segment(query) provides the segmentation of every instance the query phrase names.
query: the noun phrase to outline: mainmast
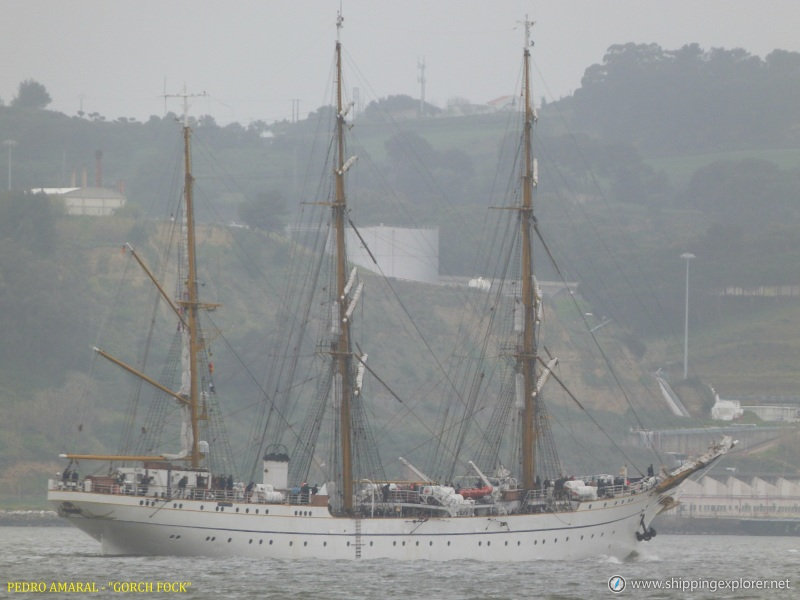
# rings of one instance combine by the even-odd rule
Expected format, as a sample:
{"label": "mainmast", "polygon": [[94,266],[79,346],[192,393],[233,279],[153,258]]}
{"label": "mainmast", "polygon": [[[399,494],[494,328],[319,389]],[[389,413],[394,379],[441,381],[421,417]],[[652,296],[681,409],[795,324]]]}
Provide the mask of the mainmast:
{"label": "mainmast", "polygon": [[343,509],[344,513],[351,513],[353,509],[353,477],[351,427],[351,408],[350,404],[352,395],[351,370],[352,359],[350,333],[350,320],[347,316],[346,296],[347,272],[345,245],[345,218],[347,209],[344,182],[344,174],[346,170],[344,155],[344,137],[345,113],[343,104],[341,43],[339,39],[343,18],[340,12],[337,17],[336,63],[336,103],[337,115],[336,119],[337,151],[335,173],[335,196],[332,209],[335,234],[336,286],[336,298],[338,302],[339,335],[334,344],[333,352],[335,363],[335,393],[339,394],[339,416]]}
{"label": "mainmast", "polygon": [[533,489],[535,480],[536,451],[537,435],[536,419],[538,396],[536,388],[536,364],[537,358],[536,319],[538,299],[536,295],[533,272],[532,241],[532,228],[534,223],[533,208],[533,189],[536,184],[532,151],[532,133],[535,117],[531,101],[530,68],[530,29],[533,23],[526,18],[524,23],[525,31],[524,64],[524,125],[523,138],[525,169],[522,182],[523,186],[522,204],[519,208],[522,251],[521,262],[521,274],[523,325],[521,345],[517,357],[518,372],[522,375],[524,399],[522,419],[522,484],[524,489]]}

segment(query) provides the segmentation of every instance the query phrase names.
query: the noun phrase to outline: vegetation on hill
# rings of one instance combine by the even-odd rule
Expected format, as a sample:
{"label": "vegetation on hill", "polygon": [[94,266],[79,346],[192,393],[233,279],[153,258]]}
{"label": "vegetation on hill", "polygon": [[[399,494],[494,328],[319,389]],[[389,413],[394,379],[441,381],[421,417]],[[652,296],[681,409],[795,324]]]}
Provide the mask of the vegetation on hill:
{"label": "vegetation on hill", "polygon": [[[543,278],[575,281],[590,316],[612,324],[599,332],[645,388],[648,369],[680,364],[684,302],[684,252],[692,251],[692,375],[729,394],[792,395],[800,382],[789,357],[797,355],[796,298],[726,297],[725,287],[797,286],[800,260],[800,112],[794,100],[800,93],[800,54],[777,50],[761,60],[740,50],[703,50],[694,45],[668,52],[655,45],[627,44],[610,48],[602,63],[589,68],[576,95],[542,106],[535,141],[540,173],[536,215],[559,270],[548,264],[543,246],[536,251]],[[77,423],[87,448],[114,448],[115,407],[93,403],[84,389],[112,390],[119,379],[101,372],[99,383],[88,383],[89,350],[103,327],[114,345],[123,342],[105,326],[106,305],[117,302],[127,323],[151,305],[136,295],[120,295],[115,277],[125,265],[121,244],[131,241],[151,258],[159,220],[169,219],[165,199],[175,196],[181,186],[178,126],[173,113],[139,122],[124,118],[109,121],[99,114],[68,116],[45,109],[51,98],[42,84],[28,79],[10,106],[0,106],[0,128],[5,139],[17,141],[10,161],[13,190],[0,194],[0,406],[16,418],[0,423],[0,480],[9,488],[21,472],[41,474],[30,489],[16,489],[2,501],[21,501],[36,492],[62,442],[79,434],[68,405],[81,413]],[[323,184],[328,147],[317,140],[332,126],[332,110],[323,106],[302,122],[219,126],[210,115],[193,119],[199,214],[210,288],[226,305],[224,328],[232,347],[246,359],[258,361],[278,310],[270,304],[290,251],[283,231]],[[452,116],[429,109],[418,119],[409,98],[378,100],[356,117],[350,152],[360,157],[348,180],[352,216],[357,225],[439,226],[442,275],[482,275],[487,237],[487,212],[506,191],[519,122],[515,112]],[[56,201],[21,190],[79,184],[85,169],[92,183],[95,150],[103,150],[103,184],[123,187],[130,204],[114,218],[68,217]],[[457,296],[407,284],[411,308],[426,315],[428,329],[449,341]],[[563,335],[558,341],[578,364],[577,387],[590,392],[607,377],[597,357],[585,357],[572,348],[573,324],[556,302],[553,307]],[[406,347],[392,360],[388,380],[426,380],[431,368]],[[234,384],[234,419],[240,419],[259,392]],[[597,404],[609,417],[629,410],[599,393]],[[234,382],[236,367],[221,358],[218,368]],[[659,423],[671,423],[660,409],[643,410]]]}

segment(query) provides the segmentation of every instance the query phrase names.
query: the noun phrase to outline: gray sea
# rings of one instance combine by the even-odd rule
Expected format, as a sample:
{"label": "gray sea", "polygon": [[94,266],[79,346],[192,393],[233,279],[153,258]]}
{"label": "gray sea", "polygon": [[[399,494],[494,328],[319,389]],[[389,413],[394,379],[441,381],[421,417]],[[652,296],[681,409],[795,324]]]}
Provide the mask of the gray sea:
{"label": "gray sea", "polygon": [[629,597],[662,598],[800,598],[800,537],[773,537],[661,535],[642,545],[639,553],[623,561],[605,556],[576,562],[540,561],[512,564],[499,564],[472,562],[298,561],[154,557],[110,557],[101,555],[98,543],[71,527],[0,526],[0,597],[21,598],[136,597],[140,598],[245,599],[340,599],[363,598],[410,600],[450,599],[469,600],[528,598],[574,599]]}

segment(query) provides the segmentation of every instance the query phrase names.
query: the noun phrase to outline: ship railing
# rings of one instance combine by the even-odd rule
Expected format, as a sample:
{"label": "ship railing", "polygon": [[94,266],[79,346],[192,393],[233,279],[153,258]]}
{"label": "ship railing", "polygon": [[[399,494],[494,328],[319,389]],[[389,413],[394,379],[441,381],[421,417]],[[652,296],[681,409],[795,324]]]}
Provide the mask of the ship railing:
{"label": "ship railing", "polygon": [[[374,502],[388,504],[417,504],[426,502],[427,496],[422,496],[422,488],[413,489],[397,488],[384,490],[382,486],[374,491]],[[368,499],[367,502],[372,502],[373,498],[369,491],[366,491],[364,497]]]}
{"label": "ship railing", "polygon": [[398,489],[389,491],[386,501],[390,503],[415,504],[420,502],[420,490],[415,490]]}
{"label": "ship railing", "polygon": [[526,492],[523,500],[523,504],[529,506],[541,506],[550,504],[554,501],[553,487],[549,487],[547,488],[541,488],[529,490]]}
{"label": "ship railing", "polygon": [[576,505],[571,502],[565,493],[557,494],[552,486],[546,488],[530,490],[525,494],[523,502],[523,510],[535,512],[562,512],[575,510]]}
{"label": "ship railing", "polygon": [[[68,491],[115,495],[136,496],[166,499],[209,500],[213,501],[244,502],[251,504],[278,504],[328,506],[328,496],[316,494],[311,489],[307,492],[292,493],[292,490],[283,493],[280,500],[259,499],[257,494],[248,492],[236,486],[232,489],[218,489],[189,486],[183,487],[136,483],[128,481],[119,481],[116,477],[90,475],[84,478],[74,479],[48,479],[48,489],[54,491]],[[419,503],[419,492],[410,490],[398,490],[391,493],[391,501],[397,503]],[[375,499],[381,500],[378,494]]]}
{"label": "ship railing", "polygon": [[115,477],[95,476],[90,475],[82,479],[76,480],[49,479],[49,489],[63,491],[88,492],[99,494],[134,496],[143,496],[161,498],[219,500],[227,500],[244,499],[242,494],[237,495],[236,490],[217,490],[193,487],[181,488],[177,486],[170,487],[153,484],[136,483],[128,481],[119,481]]}
{"label": "ship railing", "polygon": [[537,502],[547,502],[548,497],[552,497],[551,488],[540,488],[538,489],[528,490],[525,496],[526,503]]}
{"label": "ship railing", "polygon": [[638,478],[626,478],[621,476],[599,475],[570,478],[579,481],[583,481],[586,486],[596,488],[598,498],[610,498],[638,494],[646,491],[657,485],[657,479],[652,476],[646,476]]}

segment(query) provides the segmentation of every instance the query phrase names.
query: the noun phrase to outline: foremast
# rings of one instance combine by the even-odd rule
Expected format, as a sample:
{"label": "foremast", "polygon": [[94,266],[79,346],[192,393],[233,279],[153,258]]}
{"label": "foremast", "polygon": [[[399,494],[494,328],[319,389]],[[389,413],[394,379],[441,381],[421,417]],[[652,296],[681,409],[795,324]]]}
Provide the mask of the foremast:
{"label": "foremast", "polygon": [[537,385],[538,335],[537,315],[540,299],[536,291],[533,270],[532,230],[535,222],[533,207],[533,190],[536,185],[535,167],[532,149],[532,132],[535,120],[535,114],[532,106],[530,76],[530,29],[534,23],[526,18],[524,23],[525,31],[524,64],[524,124],[523,135],[524,157],[524,173],[522,179],[522,204],[518,207],[521,239],[521,281],[523,321],[522,326],[522,338],[516,356],[518,374],[522,379],[521,389],[524,399],[522,404],[521,437],[522,470],[521,477],[523,488],[529,490],[534,488],[536,472],[537,419],[538,397]]}
{"label": "foremast", "polygon": [[[191,128],[188,122],[188,111],[185,104],[183,126],[185,183],[184,188],[187,253],[187,275],[185,297],[177,302],[186,311],[186,327],[188,331],[189,374],[189,405],[192,440],[190,454],[191,468],[199,468],[201,459],[199,450],[200,420],[207,420],[207,415],[201,414],[200,407],[199,363],[198,358],[201,342],[199,338],[198,313],[200,306],[198,295],[193,191],[194,181],[191,158]],[[183,100],[186,104],[186,94]]]}
{"label": "foremast", "polygon": [[205,404],[201,402],[200,357],[204,345],[199,324],[199,309],[213,310],[220,305],[200,302],[198,291],[193,188],[194,184],[191,156],[191,129],[188,118],[188,95],[185,91],[179,95],[184,101],[182,125],[184,146],[184,216],[187,268],[183,292],[173,301],[133,247],[127,243],[126,247],[178,318],[180,330],[184,336],[185,358],[181,388],[176,392],[164,386],[129,364],[96,347],[94,352],[176,400],[189,415],[188,422],[191,440],[184,433],[185,422],[182,427],[181,450],[178,454],[146,455],[124,455],[62,454],[61,457],[76,460],[145,461],[188,460],[192,469],[199,469],[203,460],[200,449],[200,422],[208,419]]}

